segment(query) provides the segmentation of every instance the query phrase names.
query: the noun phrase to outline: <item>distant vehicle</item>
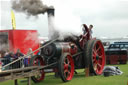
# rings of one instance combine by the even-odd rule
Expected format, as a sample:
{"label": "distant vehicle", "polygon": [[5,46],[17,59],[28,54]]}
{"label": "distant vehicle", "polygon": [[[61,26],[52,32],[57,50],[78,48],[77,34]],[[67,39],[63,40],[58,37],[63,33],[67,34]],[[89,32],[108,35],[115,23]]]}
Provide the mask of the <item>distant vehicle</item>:
{"label": "distant vehicle", "polygon": [[114,42],[114,44],[109,44],[111,45],[107,48],[110,49],[122,49],[120,50],[124,49],[127,49],[128,51],[128,42]]}
{"label": "distant vehicle", "polygon": [[116,44],[128,44],[128,42],[113,42]]}
{"label": "distant vehicle", "polygon": [[109,64],[126,64],[127,63],[128,55],[128,42],[114,42],[114,44],[110,44],[110,46],[105,50],[106,56],[106,63]]}

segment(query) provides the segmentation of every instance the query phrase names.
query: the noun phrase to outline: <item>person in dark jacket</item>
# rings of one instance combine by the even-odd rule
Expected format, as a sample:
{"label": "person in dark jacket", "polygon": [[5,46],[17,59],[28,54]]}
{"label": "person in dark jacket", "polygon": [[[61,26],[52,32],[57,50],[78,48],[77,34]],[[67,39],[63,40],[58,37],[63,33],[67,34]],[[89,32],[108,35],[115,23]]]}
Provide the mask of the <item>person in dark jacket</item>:
{"label": "person in dark jacket", "polygon": [[21,50],[19,49],[17,49],[17,51],[15,55],[16,57],[17,55],[17,58],[25,55],[19,51]]}
{"label": "person in dark jacket", "polygon": [[12,58],[13,59],[16,57],[14,53],[12,52],[9,53],[5,56],[4,57],[5,61],[4,59],[4,65],[8,64],[8,63],[12,62]]}
{"label": "person in dark jacket", "polygon": [[[20,49],[17,49],[17,51],[15,55],[15,60],[19,58],[20,57],[24,56],[24,54],[20,52]],[[17,68],[19,68],[23,66],[24,66],[23,61],[23,59],[20,60],[16,62],[17,66]]]}

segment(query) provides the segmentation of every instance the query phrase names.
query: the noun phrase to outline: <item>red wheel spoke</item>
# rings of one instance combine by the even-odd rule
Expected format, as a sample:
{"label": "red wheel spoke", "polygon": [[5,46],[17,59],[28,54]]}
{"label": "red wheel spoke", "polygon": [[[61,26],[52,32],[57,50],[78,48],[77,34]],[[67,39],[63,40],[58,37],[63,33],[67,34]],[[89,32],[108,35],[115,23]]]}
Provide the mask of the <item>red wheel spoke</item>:
{"label": "red wheel spoke", "polygon": [[70,70],[69,72],[67,68],[65,71],[64,69],[64,76],[67,77],[70,75]]}
{"label": "red wheel spoke", "polygon": [[64,70],[64,75],[66,78],[66,74],[67,70]]}
{"label": "red wheel spoke", "polygon": [[96,50],[93,50],[93,57],[96,57],[97,55],[98,54],[94,51]]}
{"label": "red wheel spoke", "polygon": [[64,73],[68,72],[67,68],[66,70],[65,68]]}
{"label": "red wheel spoke", "polygon": [[64,67],[64,69],[68,69],[68,64],[65,64]]}
{"label": "red wheel spoke", "polygon": [[68,65],[70,65],[70,61],[68,59]]}
{"label": "red wheel spoke", "polygon": [[96,48],[96,52],[98,52],[101,48],[99,46],[97,50]]}
{"label": "red wheel spoke", "polygon": [[102,64],[101,66],[99,63],[97,64],[101,69]]}
{"label": "red wheel spoke", "polygon": [[97,62],[96,58],[97,54],[96,50],[96,46],[95,45],[93,52],[94,52],[93,61],[93,65],[95,72],[97,69]]}
{"label": "red wheel spoke", "polygon": [[98,74],[99,71],[97,67],[96,71]]}
{"label": "red wheel spoke", "polygon": [[64,62],[64,66],[66,63],[67,62]]}
{"label": "red wheel spoke", "polygon": [[67,59],[67,64],[70,65],[70,62],[68,58]]}
{"label": "red wheel spoke", "polygon": [[68,75],[70,75],[70,73],[72,72],[68,71]]}
{"label": "red wheel spoke", "polygon": [[94,53],[95,51],[96,56],[99,56],[99,50],[101,50],[101,46],[99,44],[97,49],[95,45],[94,51],[95,49]]}
{"label": "red wheel spoke", "polygon": [[93,63],[96,63],[96,59],[93,59]]}

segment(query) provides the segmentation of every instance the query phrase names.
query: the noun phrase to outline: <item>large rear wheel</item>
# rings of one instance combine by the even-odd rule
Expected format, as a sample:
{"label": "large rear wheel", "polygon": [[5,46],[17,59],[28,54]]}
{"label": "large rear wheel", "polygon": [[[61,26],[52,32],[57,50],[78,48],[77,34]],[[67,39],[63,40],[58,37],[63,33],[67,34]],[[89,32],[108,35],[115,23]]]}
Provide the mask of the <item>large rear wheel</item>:
{"label": "large rear wheel", "polygon": [[98,75],[102,74],[104,68],[105,62],[105,57],[104,48],[101,41],[99,40],[89,40],[87,48],[88,50],[86,52],[86,56],[89,56],[90,61],[89,59],[90,62],[89,63],[90,65],[89,64],[90,72],[91,73],[95,73],[93,74]]}
{"label": "large rear wheel", "polygon": [[64,54],[64,55],[60,57],[59,64],[58,63],[59,67],[59,72],[61,79],[65,82],[69,81],[70,80],[71,80],[74,74],[74,63],[73,59],[71,55],[67,53]]}
{"label": "large rear wheel", "polygon": [[[30,61],[31,66],[44,66],[44,62],[42,57],[38,55],[34,56],[33,55],[33,59],[32,57]],[[40,81],[44,80],[45,74],[43,68],[41,71],[40,69],[40,74],[35,76],[32,76],[31,79],[36,83],[40,82]]]}

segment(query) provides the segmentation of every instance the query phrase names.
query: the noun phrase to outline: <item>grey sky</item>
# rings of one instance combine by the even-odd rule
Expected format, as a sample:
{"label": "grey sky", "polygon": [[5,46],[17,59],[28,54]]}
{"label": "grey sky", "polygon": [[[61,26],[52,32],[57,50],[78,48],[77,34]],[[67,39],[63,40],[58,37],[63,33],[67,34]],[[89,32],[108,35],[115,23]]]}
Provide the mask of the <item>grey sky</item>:
{"label": "grey sky", "polygon": [[[55,21],[57,29],[58,29],[63,32],[63,31],[67,32],[71,31],[72,32],[77,32],[81,30],[80,27],[82,23],[88,24],[86,25],[92,24],[94,25],[93,32],[93,36],[100,37],[123,37],[128,35],[128,10],[127,12],[128,6],[128,0],[43,0],[45,4],[54,6],[56,10],[55,13]],[[15,12],[16,24],[16,28],[19,29],[37,29],[41,36],[47,36],[48,34],[48,27],[47,14],[42,15],[41,13],[38,17],[37,19],[37,17],[29,16],[29,18],[26,14],[22,13],[19,13]],[[10,29],[12,28],[11,23],[11,0],[1,0],[0,3],[1,21],[0,29]]]}

